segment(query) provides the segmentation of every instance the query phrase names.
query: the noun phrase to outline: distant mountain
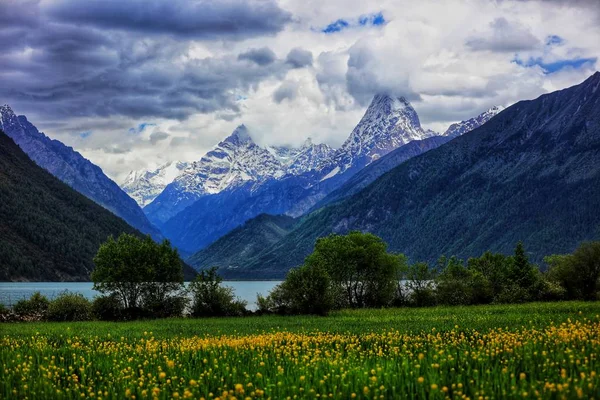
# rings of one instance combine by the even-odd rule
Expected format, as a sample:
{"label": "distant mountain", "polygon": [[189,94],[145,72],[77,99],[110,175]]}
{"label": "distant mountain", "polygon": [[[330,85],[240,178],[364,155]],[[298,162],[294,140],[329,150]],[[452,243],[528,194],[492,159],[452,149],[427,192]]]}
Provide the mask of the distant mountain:
{"label": "distant mountain", "polygon": [[336,152],[332,162],[328,167],[329,171],[328,178],[334,175],[342,173],[348,170],[359,170],[393,150],[413,140],[421,140],[432,136],[436,133],[429,130],[425,131],[421,126],[417,113],[407,100],[403,97],[392,97],[388,95],[378,94],[373,99],[361,120],[351,133],[348,138]]}
{"label": "distant mountain", "polygon": [[23,116],[16,116],[8,105],[0,106],[0,128],[34,161],[40,166],[76,190],[117,215],[134,227],[156,239],[162,239],[162,235],[148,220],[139,206],[116,183],[106,176],[100,168],[86,159],[79,153],[57,140],[52,140],[42,133]]}
{"label": "distant mountain", "polygon": [[[180,212],[160,225],[162,231],[184,252],[196,252],[246,221],[262,213],[300,216],[322,199],[349,179],[362,168],[400,146],[417,138],[426,137],[432,133],[422,129],[416,112],[405,99],[380,95],[375,97],[362,119],[342,146],[334,152],[327,146],[307,143],[300,149],[269,148],[265,151],[274,158],[264,165],[269,165],[273,160],[279,164],[279,170],[270,168],[268,174],[263,174],[261,179],[257,178],[249,179],[214,193],[194,196],[195,200],[187,202]],[[177,189],[175,200],[169,200],[170,206],[188,196],[192,190],[174,186],[186,175],[183,175],[165,189],[165,195],[172,189]],[[149,212],[165,196],[161,195],[144,210]],[[245,142],[256,146],[245,129]],[[194,172],[195,182],[203,182],[204,177]],[[233,148],[228,154],[236,152]]]}
{"label": "distant mountain", "polygon": [[0,281],[54,281],[89,280],[89,275],[93,268],[92,260],[100,245],[109,235],[118,236],[121,232],[140,234],[120,218],[74,190],[37,165],[6,135],[0,129],[0,261]]}
{"label": "distant mountain", "polygon": [[300,263],[311,251],[317,238],[332,232],[344,233],[354,229],[372,232],[382,237],[390,245],[390,250],[405,253],[413,260],[433,261],[442,254],[464,257],[477,256],[487,250],[510,253],[517,241],[523,240],[532,260],[539,262],[545,255],[572,251],[581,240],[600,240],[600,134],[600,74],[598,72],[581,84],[528,101],[522,101],[506,109],[480,127],[428,152],[404,162],[350,198],[315,211],[301,220],[284,238],[247,263],[246,267],[224,272],[227,277],[260,279],[283,277],[289,268]]}
{"label": "distant mountain", "polygon": [[189,164],[185,162],[176,162],[168,162],[151,171],[146,170],[136,171],[131,171],[120,185],[123,190],[128,194],[142,207],[153,201],[164,189],[164,188],[180,175],[182,174]]}
{"label": "distant mountain", "polygon": [[453,124],[444,132],[443,136],[451,137],[452,138],[460,136],[482,125],[488,121],[504,109],[504,107],[500,106],[494,106],[478,116],[458,123]]}
{"label": "distant mountain", "polygon": [[245,264],[247,259],[257,254],[265,248],[275,243],[288,233],[294,224],[295,219],[282,215],[275,216],[266,214],[261,214],[225,235],[209,246],[190,257],[187,261],[190,265],[199,270],[209,268],[214,266],[223,268],[234,269]]}
{"label": "distant mountain", "polygon": [[214,194],[250,183],[259,183],[271,177],[282,177],[285,173],[281,164],[272,153],[254,143],[246,127],[242,124],[228,137],[220,143],[197,162],[193,162],[185,171],[166,187],[164,191],[151,203],[144,209],[150,220],[160,226],[200,198],[204,196]]}

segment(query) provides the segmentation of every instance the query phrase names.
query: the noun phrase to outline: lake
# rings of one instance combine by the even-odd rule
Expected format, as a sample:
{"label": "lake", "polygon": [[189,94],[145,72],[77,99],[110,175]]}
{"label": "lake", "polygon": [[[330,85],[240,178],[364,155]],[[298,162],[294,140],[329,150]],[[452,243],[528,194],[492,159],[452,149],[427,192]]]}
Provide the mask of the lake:
{"label": "lake", "polygon": [[[0,303],[11,307],[15,302],[21,299],[27,299],[34,293],[38,291],[47,298],[52,299],[65,290],[76,293],[80,293],[88,299],[92,299],[101,294],[93,289],[93,282],[0,282]],[[236,296],[248,303],[247,309],[254,310],[256,307],[256,300],[257,294],[266,295],[281,281],[230,281],[228,282],[223,282],[223,285],[232,287]]]}

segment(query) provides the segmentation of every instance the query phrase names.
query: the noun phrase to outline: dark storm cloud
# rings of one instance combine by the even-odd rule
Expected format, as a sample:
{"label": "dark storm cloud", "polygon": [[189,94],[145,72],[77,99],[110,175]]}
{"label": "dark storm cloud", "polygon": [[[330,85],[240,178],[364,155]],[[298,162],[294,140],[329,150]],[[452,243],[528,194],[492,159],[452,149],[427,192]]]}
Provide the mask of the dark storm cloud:
{"label": "dark storm cloud", "polygon": [[288,54],[286,58],[286,63],[290,64],[295,68],[301,68],[309,66],[312,66],[313,62],[313,56],[311,52],[307,50],[300,48],[293,48]]}
{"label": "dark storm cloud", "polygon": [[165,132],[161,131],[156,131],[158,132],[154,132],[149,136],[151,144],[154,145],[159,142],[165,140],[171,136]]}
{"label": "dark storm cloud", "polygon": [[0,98],[25,114],[34,115],[46,125],[73,118],[94,116],[106,118],[117,116],[136,118],[162,118],[183,120],[195,113],[223,112],[228,115],[240,113],[236,94],[256,88],[262,80],[272,77],[282,77],[292,66],[278,60],[269,48],[252,51],[240,60],[234,55],[200,59],[189,58],[191,39],[210,39],[216,37],[235,40],[258,35],[276,33],[289,21],[289,15],[271,1],[239,2],[182,2],[70,1],[63,0],[43,7],[36,1],[0,1]]}
{"label": "dark storm cloud", "polygon": [[538,48],[541,44],[540,40],[532,34],[530,30],[523,26],[517,23],[511,22],[502,17],[494,20],[490,25],[490,32],[487,32],[473,36],[466,41],[466,45],[473,50],[478,51],[509,52],[514,52],[532,50]]}
{"label": "dark storm cloud", "polygon": [[291,19],[291,15],[279,7],[274,1],[268,0],[258,1],[222,0],[218,1],[202,0],[195,1],[173,0],[168,1],[152,0],[89,0],[85,1],[75,0],[61,0],[47,7],[46,12],[52,17],[66,23],[86,24],[104,29],[112,29],[141,32],[145,34],[167,34],[204,39],[224,38],[239,39],[255,36],[274,34],[282,30]]}
{"label": "dark storm cloud", "polygon": [[261,47],[263,48],[252,49],[238,55],[238,60],[246,60],[251,61],[261,66],[267,65],[272,63],[276,60],[276,56],[274,52],[270,48],[266,47]]}
{"label": "dark storm cloud", "polygon": [[2,0],[0,3],[0,27],[21,26],[27,25],[31,26],[37,24],[39,17],[39,0]]}
{"label": "dark storm cloud", "polygon": [[273,94],[273,100],[277,103],[281,103],[284,99],[288,99],[292,100],[295,99],[298,93],[298,84],[295,82],[283,82],[279,87]]}

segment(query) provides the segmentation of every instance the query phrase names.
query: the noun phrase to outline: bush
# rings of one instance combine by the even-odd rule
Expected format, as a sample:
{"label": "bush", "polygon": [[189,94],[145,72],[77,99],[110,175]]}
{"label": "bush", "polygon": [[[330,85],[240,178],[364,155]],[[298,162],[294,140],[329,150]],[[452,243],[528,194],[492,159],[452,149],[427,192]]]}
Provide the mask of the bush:
{"label": "bush", "polygon": [[13,307],[13,311],[17,314],[21,316],[45,315],[48,309],[50,303],[48,299],[39,292],[35,292],[28,300],[24,299],[17,301]]}
{"label": "bush", "polygon": [[107,321],[116,321],[123,320],[125,317],[123,308],[122,303],[117,296],[113,295],[105,296],[96,297],[93,302],[91,307],[93,316],[98,320]]}
{"label": "bush", "polygon": [[260,297],[256,300],[259,306],[259,310],[272,312],[280,314],[306,314],[327,315],[334,306],[335,298],[330,277],[324,269],[317,265],[305,265],[290,270],[285,280],[273,290],[267,298]]}
{"label": "bush", "polygon": [[181,317],[184,312],[188,302],[188,299],[184,296],[172,296],[172,295],[159,302],[153,302],[149,304],[144,304],[144,309],[147,310],[148,314],[154,318],[158,318]]}
{"label": "bush", "polygon": [[408,301],[410,305],[419,307],[436,305],[436,298],[435,287],[434,282],[436,278],[436,274],[435,270],[429,268],[427,263],[420,262],[413,264],[408,268],[406,285],[408,293]]}
{"label": "bush", "polygon": [[50,302],[47,314],[47,319],[51,321],[86,321],[91,319],[92,313],[91,314],[92,307],[90,301],[82,295],[78,293],[64,292]]}
{"label": "bush", "polygon": [[235,297],[232,288],[221,286],[222,279],[217,274],[217,268],[213,268],[201,271],[195,279],[190,283],[189,290],[192,295],[192,299],[191,316],[196,317],[237,316],[243,315],[247,313],[246,307],[247,303]]}

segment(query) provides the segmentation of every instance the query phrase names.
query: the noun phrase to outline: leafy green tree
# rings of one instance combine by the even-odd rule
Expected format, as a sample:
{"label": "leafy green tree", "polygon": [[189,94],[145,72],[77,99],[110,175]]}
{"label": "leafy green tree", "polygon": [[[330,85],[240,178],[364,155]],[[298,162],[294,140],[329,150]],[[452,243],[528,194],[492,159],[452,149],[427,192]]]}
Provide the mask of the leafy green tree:
{"label": "leafy green tree", "polygon": [[330,277],[333,285],[338,287],[335,290],[345,294],[345,301],[350,308],[370,307],[379,307],[389,305],[392,301],[396,292],[398,272],[402,269],[403,258],[398,255],[387,253],[387,244],[380,238],[372,234],[353,231],[346,235],[332,234],[317,240],[313,253],[306,258],[305,265],[312,267],[321,267]]}
{"label": "leafy green tree", "polygon": [[442,257],[438,262],[438,268],[441,272],[436,278],[436,287],[435,287],[437,302],[441,304],[454,305],[462,305],[488,303],[492,301],[493,297],[493,291],[490,283],[481,272],[464,265],[464,262],[453,256],[449,259]]}
{"label": "leafy green tree", "polygon": [[170,301],[175,296],[179,296],[183,286],[183,271],[177,250],[172,248],[166,239],[162,244],[157,244],[148,236],[141,239],[134,235],[128,234],[121,234],[116,241],[112,236],[102,245],[94,259],[95,268],[91,275],[95,290],[117,296],[125,308],[130,310],[143,307],[152,308],[159,304]]}
{"label": "leafy green tree", "polygon": [[237,316],[242,315],[246,313],[246,302],[238,299],[234,296],[233,289],[229,287],[221,286],[222,279],[217,273],[217,268],[215,267],[206,270],[202,270],[190,284],[188,289],[192,295],[192,300],[191,315],[195,317]]}
{"label": "leafy green tree", "polygon": [[[488,283],[491,290],[491,294],[492,300],[502,292],[504,287],[507,286],[509,277],[509,265],[508,258],[503,254],[487,251],[479,257],[469,258],[467,262],[468,269],[477,273],[482,277],[477,279],[482,284]],[[489,294],[482,293],[485,299]],[[485,292],[487,289],[482,288]]]}
{"label": "leafy green tree", "polygon": [[566,290],[568,299],[575,299],[596,300],[598,294],[600,282],[600,242],[583,242],[572,254],[566,255],[554,255],[546,257],[544,261],[549,265],[549,279],[560,284]]}

